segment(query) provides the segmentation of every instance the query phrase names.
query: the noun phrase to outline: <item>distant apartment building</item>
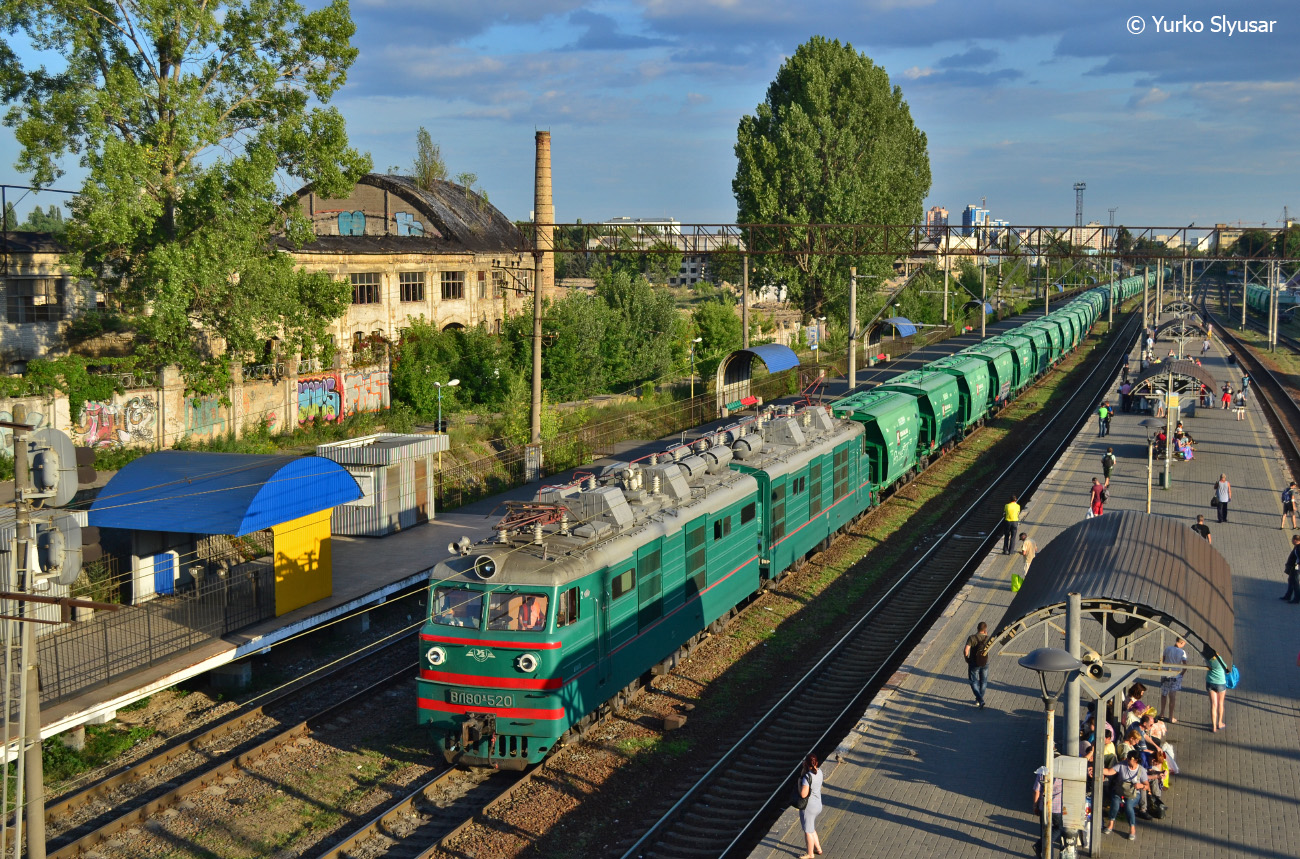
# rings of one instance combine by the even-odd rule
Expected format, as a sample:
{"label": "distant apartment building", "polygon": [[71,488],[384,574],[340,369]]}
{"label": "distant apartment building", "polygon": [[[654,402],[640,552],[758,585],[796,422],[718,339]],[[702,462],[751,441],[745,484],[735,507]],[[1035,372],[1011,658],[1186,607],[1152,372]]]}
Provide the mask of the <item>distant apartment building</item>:
{"label": "distant apartment building", "polygon": [[299,249],[285,248],[305,270],[323,271],[352,283],[352,302],[346,314],[332,323],[330,330],[338,346],[358,348],[373,336],[395,341],[413,321],[422,318],[441,329],[482,325],[498,333],[507,315],[522,311],[534,267],[531,256],[520,252],[524,240],[515,224],[477,193],[451,182],[436,182],[431,190],[420,187],[410,177],[371,173],[360,178],[348,198],[323,198],[308,186],[298,192],[299,205],[312,222],[317,239]]}
{"label": "distant apartment building", "polygon": [[967,206],[962,215],[962,235],[967,237],[975,235],[977,228],[988,226],[989,218],[989,210],[972,204]]}
{"label": "distant apartment building", "polygon": [[948,225],[949,217],[949,213],[947,209],[936,205],[927,210],[925,223],[927,235],[933,238],[941,237],[944,233]]}
{"label": "distant apartment building", "polygon": [[1098,222],[1092,221],[1081,227],[1070,227],[1067,237],[1072,247],[1089,249],[1095,251],[1100,251],[1106,249],[1113,243],[1114,231],[1105,227]]}

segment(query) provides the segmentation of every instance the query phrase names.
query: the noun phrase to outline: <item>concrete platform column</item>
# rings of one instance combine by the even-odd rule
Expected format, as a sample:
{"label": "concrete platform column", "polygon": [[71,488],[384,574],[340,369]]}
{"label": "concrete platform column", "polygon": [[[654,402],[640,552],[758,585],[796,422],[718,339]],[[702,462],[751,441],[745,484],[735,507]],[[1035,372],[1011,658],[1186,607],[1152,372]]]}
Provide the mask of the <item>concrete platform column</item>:
{"label": "concrete platform column", "polygon": [[212,669],[209,673],[209,681],[213,688],[224,691],[240,691],[249,687],[252,682],[253,667],[250,660],[242,660]]}

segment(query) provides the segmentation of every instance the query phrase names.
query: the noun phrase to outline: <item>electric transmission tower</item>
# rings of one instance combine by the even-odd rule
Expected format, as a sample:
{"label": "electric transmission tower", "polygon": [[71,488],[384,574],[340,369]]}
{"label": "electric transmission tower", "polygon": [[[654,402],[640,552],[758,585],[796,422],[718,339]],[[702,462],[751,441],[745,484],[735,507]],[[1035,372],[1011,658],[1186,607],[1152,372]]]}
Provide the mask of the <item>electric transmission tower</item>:
{"label": "electric transmission tower", "polygon": [[1075,227],[1083,227],[1083,193],[1086,188],[1086,182],[1076,182],[1073,186],[1076,196]]}

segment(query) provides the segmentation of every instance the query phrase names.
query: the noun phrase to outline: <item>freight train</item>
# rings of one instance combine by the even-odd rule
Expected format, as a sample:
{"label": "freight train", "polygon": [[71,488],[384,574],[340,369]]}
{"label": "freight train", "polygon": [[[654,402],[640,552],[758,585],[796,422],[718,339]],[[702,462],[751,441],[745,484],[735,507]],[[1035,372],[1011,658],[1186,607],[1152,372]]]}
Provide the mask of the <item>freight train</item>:
{"label": "freight train", "polygon": [[[1247,287],[1246,303],[1250,310],[1265,316],[1269,314],[1270,292],[1268,287],[1252,284]],[[1282,289],[1277,291],[1277,303],[1279,315],[1293,311],[1300,302],[1300,294],[1289,289]]]}
{"label": "freight train", "polygon": [[490,541],[452,543],[452,556],[433,569],[419,647],[418,718],[449,763],[523,770],[623,705],[648,673],[666,672],[708,632],[719,630],[744,600],[786,574],[967,434],[1075,347],[1112,300],[1122,300],[1142,290],[1140,276],[1091,290],[1053,313],[831,405],[768,406],[756,416],[636,461],[616,463],[567,485],[541,488],[533,501],[512,503]]}

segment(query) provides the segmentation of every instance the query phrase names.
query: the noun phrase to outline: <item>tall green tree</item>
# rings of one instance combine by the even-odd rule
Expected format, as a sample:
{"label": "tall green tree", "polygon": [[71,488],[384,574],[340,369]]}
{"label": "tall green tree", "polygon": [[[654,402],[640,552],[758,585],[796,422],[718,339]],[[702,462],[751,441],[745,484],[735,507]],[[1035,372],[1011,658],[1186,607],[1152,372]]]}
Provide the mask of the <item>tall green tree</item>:
{"label": "tall green tree", "polygon": [[626,271],[604,271],[597,277],[596,292],[609,308],[611,316],[601,348],[609,384],[616,390],[638,383],[655,380],[667,375],[680,366],[687,323],[677,311],[671,293],[653,286],[641,275],[632,276]]}
{"label": "tall green tree", "polygon": [[284,190],[309,182],[324,196],[346,196],[371,160],[349,146],[342,116],[328,105],[358,53],[350,44],[354,29],[346,0],[337,0],[308,13],[294,0],[125,0],[0,0],[0,17],[9,33],[21,32],[36,50],[61,57],[62,63],[23,68],[7,44],[0,42],[0,93],[10,108],[5,118],[22,148],[16,167],[44,186],[61,176],[61,159],[76,155],[88,173],[67,231],[68,261],[79,274],[121,285],[118,300],[137,325],[137,352],[155,361],[180,363],[195,391],[220,387],[231,359],[255,357],[270,336],[279,336],[290,352],[312,352],[323,340],[330,322],[346,311],[351,289],[326,275],[302,273],[267,238],[278,233],[292,246],[312,239],[310,224]]}
{"label": "tall green tree", "polygon": [[[891,85],[887,73],[850,45],[818,36],[799,46],[779,70],[754,115],[741,118],[735,149],[738,165],[732,185],[741,224],[920,224],[923,200],[932,184],[925,135],[914,124],[900,88]],[[884,257],[833,257],[804,254],[791,257],[764,257],[760,263],[768,280],[787,283],[790,297],[811,315],[846,316],[849,267],[856,265],[860,274],[888,277],[892,261]],[[859,289],[873,289],[878,279],[859,280]],[[807,230],[790,232],[795,241],[805,239]]]}

